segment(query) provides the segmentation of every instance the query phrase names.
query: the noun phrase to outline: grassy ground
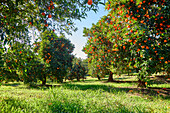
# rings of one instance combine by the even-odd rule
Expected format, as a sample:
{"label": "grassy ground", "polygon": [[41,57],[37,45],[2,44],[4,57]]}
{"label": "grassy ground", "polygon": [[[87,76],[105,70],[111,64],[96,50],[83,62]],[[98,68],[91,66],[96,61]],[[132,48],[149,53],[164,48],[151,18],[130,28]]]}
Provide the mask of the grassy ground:
{"label": "grassy ground", "polygon": [[[170,113],[170,104],[169,97],[165,97],[161,96],[157,92],[149,90],[142,89],[142,90],[136,87],[136,83],[106,83],[102,81],[99,81],[95,78],[88,78],[87,80],[79,82],[73,81],[74,82],[68,81],[62,84],[58,84],[59,86],[51,88],[42,87],[32,88],[21,83],[16,83],[18,82],[13,83],[3,84],[0,88],[0,113],[25,113],[23,112],[30,113],[53,113],[51,112],[61,113],[66,112],[73,113],[77,112],[82,113],[105,113],[103,112],[112,113],[166,113]],[[170,85],[169,84],[160,84],[169,89]]]}

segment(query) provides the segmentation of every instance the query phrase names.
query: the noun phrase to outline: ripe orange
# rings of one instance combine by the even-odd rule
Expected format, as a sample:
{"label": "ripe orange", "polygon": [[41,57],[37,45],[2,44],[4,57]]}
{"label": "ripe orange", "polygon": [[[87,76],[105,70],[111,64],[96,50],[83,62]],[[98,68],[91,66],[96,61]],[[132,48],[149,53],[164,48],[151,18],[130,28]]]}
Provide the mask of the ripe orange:
{"label": "ripe orange", "polygon": [[45,16],[45,13],[43,11],[42,15]]}
{"label": "ripe orange", "polygon": [[49,10],[52,8],[48,7],[48,11]]}
{"label": "ripe orange", "polygon": [[141,46],[141,48],[145,48],[145,46]]}
{"label": "ripe orange", "polygon": [[146,45],[146,49],[149,49],[148,45],[147,47]]}
{"label": "ripe orange", "polygon": [[45,27],[48,27],[48,24],[45,24]]}
{"label": "ripe orange", "polygon": [[88,0],[87,4],[90,5],[92,5],[93,1],[92,3],[92,0]]}
{"label": "ripe orange", "polygon": [[48,18],[51,18],[53,16],[50,14],[49,13]]}
{"label": "ripe orange", "polygon": [[167,42],[167,40],[164,40],[164,42]]}
{"label": "ripe orange", "polygon": [[28,22],[30,23],[31,26],[32,24],[32,22]]}
{"label": "ripe orange", "polygon": [[129,42],[132,42],[132,40],[129,40]]}
{"label": "ripe orange", "polygon": [[164,57],[161,57],[161,59],[164,59]]}

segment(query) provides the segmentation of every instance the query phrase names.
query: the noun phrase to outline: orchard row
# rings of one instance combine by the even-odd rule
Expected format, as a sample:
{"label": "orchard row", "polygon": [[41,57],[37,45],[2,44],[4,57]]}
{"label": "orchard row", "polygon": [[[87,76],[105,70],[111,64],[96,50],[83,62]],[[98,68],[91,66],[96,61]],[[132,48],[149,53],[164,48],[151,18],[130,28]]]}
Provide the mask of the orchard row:
{"label": "orchard row", "polygon": [[0,81],[19,81],[24,81],[24,83],[35,84],[40,80],[44,86],[46,84],[47,78],[53,81],[62,82],[63,82],[63,79],[67,79],[72,80],[76,77],[78,81],[80,78],[84,78],[87,72],[85,67],[82,65],[81,60],[72,62],[75,58],[74,59],[74,55],[70,54],[73,52],[74,46],[70,41],[63,36],[58,37],[55,33],[47,31],[46,31],[41,34],[41,39],[43,40],[39,42],[35,42],[33,47],[31,48],[30,46],[23,44],[19,42],[15,42],[15,44],[11,46],[5,54],[2,54],[1,59],[2,57],[1,61],[5,67],[1,68],[0,75]]}

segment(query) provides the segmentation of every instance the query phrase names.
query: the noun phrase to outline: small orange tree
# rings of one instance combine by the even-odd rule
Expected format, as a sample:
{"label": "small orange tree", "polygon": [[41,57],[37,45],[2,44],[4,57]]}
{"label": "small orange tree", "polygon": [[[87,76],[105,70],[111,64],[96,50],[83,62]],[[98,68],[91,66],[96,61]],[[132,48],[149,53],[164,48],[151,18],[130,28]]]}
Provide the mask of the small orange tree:
{"label": "small orange tree", "polygon": [[87,71],[81,60],[76,60],[76,58],[75,58],[72,63],[73,63],[71,68],[70,71],[69,75],[66,77],[71,80],[72,80],[76,78],[78,82],[79,81],[80,81],[81,78],[84,79],[86,74],[87,74]]}

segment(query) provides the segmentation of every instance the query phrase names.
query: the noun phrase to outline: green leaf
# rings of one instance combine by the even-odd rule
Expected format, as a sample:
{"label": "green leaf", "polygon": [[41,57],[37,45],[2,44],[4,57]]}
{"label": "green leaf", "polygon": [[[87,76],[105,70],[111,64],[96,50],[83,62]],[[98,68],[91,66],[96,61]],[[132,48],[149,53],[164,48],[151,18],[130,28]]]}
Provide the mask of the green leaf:
{"label": "green leaf", "polygon": [[105,3],[101,2],[98,3],[101,4],[105,6]]}
{"label": "green leaf", "polygon": [[88,1],[89,0],[84,0],[83,4],[86,4]]}

